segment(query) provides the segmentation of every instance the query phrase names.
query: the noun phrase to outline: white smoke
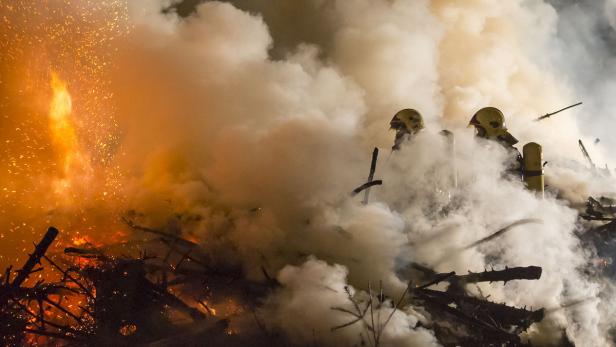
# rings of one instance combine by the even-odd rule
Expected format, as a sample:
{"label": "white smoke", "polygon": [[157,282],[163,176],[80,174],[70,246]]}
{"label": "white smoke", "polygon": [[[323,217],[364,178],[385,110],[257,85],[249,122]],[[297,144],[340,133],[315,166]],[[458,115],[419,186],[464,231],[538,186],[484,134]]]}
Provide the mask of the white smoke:
{"label": "white smoke", "polygon": [[[354,307],[348,296],[354,297],[357,304],[362,306],[368,299],[364,293],[359,293],[351,286],[346,285],[347,270],[339,265],[330,265],[314,258],[310,258],[299,267],[288,266],[281,271],[278,278],[284,289],[271,298],[265,306],[270,324],[287,332],[293,342],[300,344],[309,341],[317,345],[348,345],[350,341],[363,341],[367,344],[373,334],[360,323],[342,329],[331,329],[352,322],[354,315],[333,308],[341,308],[353,313]],[[370,321],[375,320],[374,326],[387,324],[381,339],[381,346],[439,346],[431,332],[423,328],[414,328],[420,320],[426,319],[413,310],[392,312],[390,307],[383,307],[369,314]],[[313,323],[308,327],[306,321]]]}
{"label": "white smoke", "polygon": [[[491,267],[542,265],[542,280],[502,284],[482,284],[479,288],[497,301],[514,305],[555,308],[572,301],[597,296],[602,287],[577,271],[588,262],[576,236],[576,212],[550,194],[541,200],[515,180],[502,176],[508,154],[495,144],[477,141],[465,126],[474,111],[490,104],[504,110],[510,130],[523,142],[540,141],[553,168],[547,167],[549,183],[574,203],[599,190],[584,183],[591,177],[562,163],[579,158],[576,141],[581,136],[575,122],[575,110],[538,124],[531,119],[574,101],[573,89],[545,59],[535,59],[555,35],[558,14],[549,4],[518,1],[461,3],[445,1],[299,1],[295,6],[253,1],[250,14],[226,3],[205,2],[188,19],[161,12],[168,2],[132,1],[131,5],[135,27],[118,62],[117,84],[124,139],[120,164],[132,178],[127,190],[131,205],[147,215],[151,225],[161,225],[178,214],[184,232],[199,238],[208,252],[226,261],[242,264],[251,277],[259,278],[261,265],[278,272],[282,289],[269,300],[264,312],[268,325],[281,330],[294,341],[334,346],[359,343],[360,325],[333,332],[329,329],[345,322],[331,307],[349,305],[344,286],[364,296],[369,283],[380,282],[394,296],[407,286],[395,272],[413,260],[441,271],[478,271]],[[569,310],[557,310],[529,331],[533,343],[555,344],[563,330],[580,346],[606,345],[610,311],[594,300]],[[387,132],[388,122],[397,109],[410,106],[423,112],[429,129],[390,157],[387,151],[394,135]],[[430,331],[412,328],[420,317],[409,307],[397,312],[382,342],[388,346],[436,344]],[[376,144],[383,149],[376,174],[385,184],[372,190],[372,203],[365,207],[349,197],[350,190],[366,180],[370,150]],[[522,218],[537,218],[544,222],[521,226],[498,239],[467,251],[460,248]],[[445,138],[437,132],[444,127],[454,131],[457,140],[455,166]],[[308,33],[302,26],[312,27],[317,19],[325,21],[314,33]],[[451,184],[454,169],[459,177],[457,190]]]}

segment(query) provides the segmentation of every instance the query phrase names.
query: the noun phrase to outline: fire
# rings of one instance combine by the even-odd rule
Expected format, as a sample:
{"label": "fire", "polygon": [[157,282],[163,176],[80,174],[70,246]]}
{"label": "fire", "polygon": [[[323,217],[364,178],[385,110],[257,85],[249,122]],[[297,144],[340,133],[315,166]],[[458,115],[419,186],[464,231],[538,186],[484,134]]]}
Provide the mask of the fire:
{"label": "fire", "polygon": [[63,169],[66,176],[74,158],[75,153],[77,150],[77,139],[75,131],[70,118],[72,110],[72,99],[65,81],[61,80],[57,73],[52,72],[51,79],[51,86],[53,93],[52,99],[50,105],[49,114],[50,126],[53,139],[58,146],[58,150],[63,157],[64,161]]}
{"label": "fire", "polygon": [[77,235],[73,237],[72,240],[73,245],[77,246],[81,246],[89,244],[92,244],[92,240],[87,235],[79,236],[81,235]]}
{"label": "fire", "polygon": [[57,73],[52,72],[51,77],[51,87],[53,91],[53,97],[50,106],[50,115],[52,122],[52,126],[54,130],[54,134],[65,135],[71,135],[74,139],[74,133],[68,118],[72,110],[72,99],[68,91],[66,82],[60,79]]}
{"label": "fire", "polygon": [[137,326],[133,324],[129,324],[122,326],[119,331],[120,334],[124,336],[129,336],[135,334],[137,330]]}
{"label": "fire", "polygon": [[49,118],[51,135],[57,152],[61,159],[62,177],[55,182],[56,193],[65,193],[74,185],[76,178],[84,178],[91,171],[89,161],[80,147],[76,129],[72,118],[73,108],[72,98],[67,85],[66,81],[62,80],[56,72],[52,72],[50,85],[52,90],[52,97],[49,108]]}

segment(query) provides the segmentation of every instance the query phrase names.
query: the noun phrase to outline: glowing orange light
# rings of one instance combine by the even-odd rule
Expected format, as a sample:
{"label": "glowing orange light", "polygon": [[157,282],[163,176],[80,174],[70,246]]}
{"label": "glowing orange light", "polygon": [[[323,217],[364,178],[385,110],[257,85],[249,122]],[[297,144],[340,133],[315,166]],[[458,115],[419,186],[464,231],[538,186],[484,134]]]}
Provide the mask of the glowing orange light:
{"label": "glowing orange light", "polygon": [[51,134],[56,150],[62,161],[62,176],[55,181],[55,192],[63,195],[68,196],[76,182],[82,186],[86,186],[89,178],[92,172],[91,164],[86,153],[81,150],[77,133],[72,117],[73,107],[72,99],[65,81],[61,79],[57,73],[52,72],[50,85],[53,93],[49,109],[49,118]]}
{"label": "glowing orange light", "polygon": [[129,336],[135,334],[137,330],[137,326],[133,324],[129,324],[122,326],[119,331],[120,334],[124,336]]}
{"label": "glowing orange light", "polygon": [[49,114],[50,128],[53,140],[60,155],[63,161],[63,178],[57,182],[56,190],[59,192],[65,191],[70,185],[70,181],[67,177],[78,152],[77,147],[77,139],[75,131],[70,119],[72,108],[72,100],[65,81],[60,79],[57,73],[52,72],[51,77],[51,86],[53,94],[49,109]]}
{"label": "glowing orange light", "polygon": [[77,235],[72,238],[72,241],[73,245],[78,246],[80,246],[93,243],[92,242],[88,236],[81,236]]}
{"label": "glowing orange light", "polygon": [[51,82],[51,86],[53,93],[49,111],[50,126],[54,142],[56,143],[61,154],[64,158],[64,174],[66,175],[72,164],[77,147],[77,139],[74,128],[71,123],[70,117],[72,110],[72,101],[71,96],[67,88],[66,82],[62,81],[56,73],[52,71]]}
{"label": "glowing orange light", "polygon": [[59,130],[71,131],[70,125],[68,122],[68,117],[72,110],[72,100],[67,88],[66,82],[62,81],[56,72],[52,72],[51,77],[51,87],[53,91],[53,95],[50,107],[50,115],[52,122],[52,126],[55,126]]}

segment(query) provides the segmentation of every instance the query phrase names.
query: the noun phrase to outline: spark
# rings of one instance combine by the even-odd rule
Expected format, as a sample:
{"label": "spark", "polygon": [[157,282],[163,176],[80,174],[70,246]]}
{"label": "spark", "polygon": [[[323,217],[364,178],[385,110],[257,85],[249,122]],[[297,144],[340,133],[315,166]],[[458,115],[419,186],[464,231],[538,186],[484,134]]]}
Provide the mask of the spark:
{"label": "spark", "polygon": [[108,232],[110,225],[103,225],[101,215],[115,212],[123,200],[122,187],[123,177],[118,165],[114,163],[119,151],[120,133],[111,77],[112,69],[123,40],[131,31],[127,0],[95,0],[47,1],[13,0],[0,2],[0,49],[3,53],[0,65],[0,122],[2,128],[0,143],[0,179],[3,183],[0,192],[0,229],[5,230],[3,242],[20,246],[3,249],[0,265],[15,263],[21,244],[30,245],[42,229],[50,224],[60,224],[69,241],[72,234],[80,230],[94,235]]}

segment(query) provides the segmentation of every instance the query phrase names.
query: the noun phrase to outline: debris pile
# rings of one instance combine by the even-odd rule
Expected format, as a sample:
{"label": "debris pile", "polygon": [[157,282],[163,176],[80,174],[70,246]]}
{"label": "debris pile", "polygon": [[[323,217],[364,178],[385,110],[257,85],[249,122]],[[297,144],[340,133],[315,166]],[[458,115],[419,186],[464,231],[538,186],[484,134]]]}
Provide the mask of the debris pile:
{"label": "debris pile", "polygon": [[[431,280],[420,286],[408,285],[402,296],[395,302],[384,295],[382,286],[376,295],[370,289],[370,297],[366,299],[357,297],[347,290],[347,296],[354,309],[350,310],[340,307],[333,307],[332,309],[349,315],[354,318],[339,326],[332,328],[333,331],[346,328],[354,324],[363,324],[366,332],[362,337],[372,346],[378,346],[383,331],[389,322],[393,313],[405,304],[411,304],[416,310],[423,311],[429,319],[425,322],[418,322],[418,326],[425,326],[433,330],[440,344],[447,346],[528,346],[531,344],[521,341],[520,334],[526,331],[532,324],[542,321],[545,315],[545,309],[529,310],[492,302],[488,298],[473,296],[466,290],[466,285],[482,282],[507,282],[517,280],[535,280],[540,278],[542,269],[536,266],[509,268],[498,271],[487,271],[479,273],[470,272],[466,275],[456,275],[455,272],[439,274],[424,266],[417,264],[411,264],[412,270],[418,272],[420,276]],[[382,319],[374,317],[374,312],[384,306],[394,309],[384,323],[378,323]],[[428,288],[448,281],[447,290],[437,290]]]}
{"label": "debris pile", "polygon": [[[117,257],[106,255],[103,249],[66,247],[63,256],[88,259],[85,264],[63,267],[45,254],[58,234],[58,229],[50,228],[20,270],[7,269],[0,292],[0,314],[4,323],[0,329],[3,345],[16,346],[33,344],[54,345],[112,345],[149,344],[153,346],[170,346],[182,341],[189,345],[198,341],[235,341],[227,319],[218,319],[205,300],[223,292],[233,292],[235,297],[249,306],[257,307],[261,298],[278,285],[263,269],[266,281],[255,283],[245,280],[237,269],[212,269],[193,243],[180,237],[151,229],[143,228],[129,222],[131,227],[156,234],[167,248],[163,259],[143,253],[138,257]],[[540,279],[542,268],[536,266],[509,268],[462,275],[437,273],[424,266],[413,263],[411,271],[428,283],[414,287],[410,285],[394,307],[398,310],[403,303],[424,310],[430,319],[425,324],[431,328],[440,342],[446,346],[525,346],[518,335],[544,318],[544,309],[533,310],[511,307],[471,295],[466,289],[466,285],[481,282],[503,282]],[[332,329],[337,330],[358,322],[367,322],[367,313],[374,303],[395,305],[382,293],[366,304],[366,308],[359,309],[353,322]],[[40,280],[31,285],[25,285],[35,273],[42,271],[44,266],[52,268],[60,275],[56,281],[48,282]],[[255,315],[255,323],[263,332],[262,338],[270,344],[279,342],[280,337],[265,330]],[[428,288],[442,283],[449,283],[444,291]],[[202,287],[205,282],[209,291],[198,293],[193,288]],[[168,265],[175,254],[180,257],[172,266]],[[188,293],[192,295],[190,302],[181,296]],[[378,337],[374,336],[374,345],[378,345]]]}
{"label": "debris pile", "polygon": [[[248,280],[240,267],[215,263],[198,244],[176,234],[138,225],[131,218],[124,218],[125,224],[134,231],[151,235],[155,238],[140,243],[138,256],[110,255],[103,246],[65,247],[60,255],[64,263],[46,253],[60,232],[51,226],[21,269],[14,271],[11,266],[5,271],[0,288],[0,341],[7,346],[35,345],[120,346],[139,344],[155,346],[193,345],[206,340],[213,345],[241,346],[248,342],[254,346],[294,345],[261,323],[256,313],[267,297],[279,287],[279,283],[262,267],[263,279],[257,282]],[[409,283],[401,297],[392,300],[381,287],[376,295],[370,287],[367,299],[347,290],[347,296],[352,308],[334,307],[330,309],[352,316],[347,323],[330,328],[335,331],[357,324],[362,324],[365,332],[361,337],[363,345],[378,346],[392,315],[405,307],[411,307],[424,317],[416,326],[430,329],[440,344],[446,346],[532,346],[525,334],[533,324],[541,322],[550,311],[543,308],[516,307],[491,301],[476,284],[541,279],[543,269],[537,266],[515,267],[459,275],[454,272],[440,273],[433,270],[440,262],[428,266],[412,262],[400,277]],[[591,223],[608,223],[596,225],[580,236],[605,261],[611,261],[616,223],[616,201],[603,197],[596,199],[591,196],[581,217]],[[232,297],[244,310],[252,312],[254,331],[238,334],[231,325],[229,315],[219,317],[208,302]],[[362,204],[368,204],[370,188],[383,182],[374,178],[379,149],[374,149],[367,182],[353,191],[352,197],[364,191]],[[493,240],[519,225],[542,222],[535,219],[522,219],[459,249],[462,252]],[[384,322],[374,317],[374,312],[384,307],[392,311]],[[48,278],[41,276],[46,267],[57,274]],[[562,345],[571,345],[564,334]],[[38,272],[40,280],[32,282]]]}
{"label": "debris pile", "polygon": [[[173,233],[139,225],[132,220],[140,215],[130,211],[122,221],[133,231],[154,236],[137,244],[138,256],[110,255],[106,247],[95,247],[91,244],[65,247],[59,260],[46,254],[60,232],[51,226],[21,269],[14,271],[11,266],[5,271],[0,288],[0,318],[4,324],[0,328],[0,341],[7,346],[35,345],[116,346],[139,344],[158,346],[193,345],[202,341],[215,345],[240,346],[248,342],[254,346],[295,346],[289,340],[262,324],[256,312],[280,285],[262,266],[262,281],[248,280],[240,266],[216,263],[199,244],[182,237],[181,232]],[[533,324],[541,322],[552,309],[516,307],[490,300],[477,284],[541,279],[543,269],[538,266],[514,267],[459,275],[454,272],[440,273],[432,269],[443,264],[441,259],[430,265],[411,263],[399,276],[409,284],[398,299],[388,297],[381,285],[376,295],[369,284],[368,295],[356,293],[345,287],[351,309],[336,306],[331,309],[352,317],[347,323],[330,328],[334,332],[360,323],[365,331],[360,337],[363,345],[380,346],[383,333],[395,312],[409,307],[421,313],[416,327],[429,328],[442,346],[531,346],[532,341],[525,334]],[[610,265],[616,245],[616,201],[606,197],[597,198],[589,197],[581,219],[586,221],[586,232],[578,235],[585,245],[595,251],[601,262]],[[254,331],[240,334],[231,326],[230,315],[219,317],[208,302],[219,300],[232,297],[243,310],[252,312]],[[383,184],[375,175],[379,151],[374,148],[367,182],[352,190],[351,197],[363,192],[362,205],[369,204],[370,188]],[[542,223],[537,219],[521,219],[452,252],[463,252],[499,238],[514,227],[531,223]],[[384,321],[374,315],[384,307],[391,311]],[[52,269],[56,276],[43,277],[45,267]],[[564,333],[561,345],[572,345]],[[32,282],[38,272],[39,281]]]}
{"label": "debris pile", "polygon": [[[454,273],[444,274],[436,274],[434,281],[413,290],[413,300],[414,304],[424,308],[432,318],[432,325],[438,339],[444,346],[495,346],[525,346],[518,335],[527,330],[533,323],[540,322],[544,317],[544,309],[529,310],[491,302],[486,298],[479,298],[469,295],[465,288],[466,284],[482,282],[506,282],[516,280],[535,280],[541,278],[542,268],[534,266],[525,267],[508,268],[498,271],[488,271],[458,276]],[[444,281],[449,282],[448,290],[444,291],[433,290],[428,287]]]}
{"label": "debris pile", "polygon": [[[85,265],[71,265],[65,268],[45,254],[58,234],[58,230],[51,227],[20,270],[6,269],[0,289],[0,317],[3,323],[0,329],[0,341],[3,346],[17,346],[26,345],[125,346],[137,343],[155,346],[173,346],[183,340],[189,345],[203,340],[233,339],[227,319],[218,319],[204,300],[223,288],[229,292],[231,287],[240,288],[247,297],[257,297],[257,291],[264,293],[270,282],[260,286],[249,284],[239,278],[236,271],[218,271],[208,267],[203,261],[183,249],[181,259],[172,266],[167,263],[183,244],[193,246],[191,242],[182,238],[159,232],[163,244],[169,244],[164,262],[145,253],[138,257],[118,257],[106,255],[102,249],[68,247],[64,249],[64,256],[86,258]],[[43,271],[46,266],[59,273],[59,279],[52,282],[38,281],[31,286],[25,285],[33,274]],[[177,288],[187,290],[191,281],[202,287],[207,280],[209,292],[190,291],[193,296],[190,303],[175,293]],[[171,244],[169,238],[175,239]]]}

